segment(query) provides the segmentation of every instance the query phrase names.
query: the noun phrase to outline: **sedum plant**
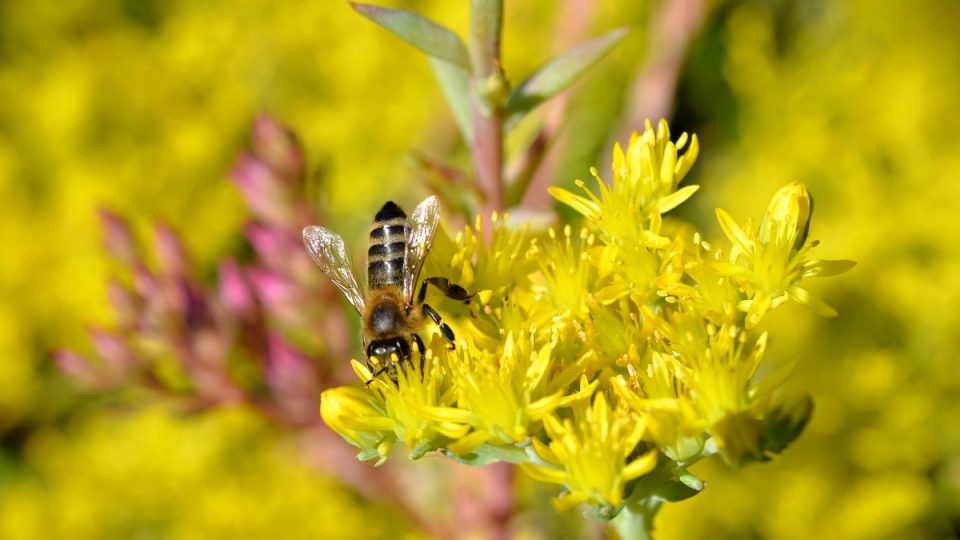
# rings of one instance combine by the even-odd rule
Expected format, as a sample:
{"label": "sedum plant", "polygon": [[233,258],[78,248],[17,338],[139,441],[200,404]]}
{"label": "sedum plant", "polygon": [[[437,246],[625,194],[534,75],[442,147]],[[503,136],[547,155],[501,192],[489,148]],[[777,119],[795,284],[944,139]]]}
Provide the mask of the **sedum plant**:
{"label": "sedum plant", "polygon": [[693,496],[705,486],[687,467],[715,453],[735,467],[772,458],[800,434],[812,411],[811,398],[784,390],[791,365],[764,362],[768,334],[755,329],[767,312],[789,301],[806,304],[829,316],[833,311],[800,286],[804,278],[832,275],[850,269],[852,262],[810,259],[808,253],[817,243],[807,239],[813,199],[803,184],[789,184],[774,194],[758,225],[739,225],[722,210],[716,211],[728,243],[709,242],[687,224],[665,221],[663,215],[691,197],[698,186],[678,187],[697,156],[697,139],[683,134],[674,142],[665,121],[632,137],[626,149],[614,148],[612,182],[606,184],[595,169],[596,191],[579,182],[580,194],[553,187],[550,194],[583,216],[582,224],[536,233],[492,215],[490,244],[480,242],[480,220],[433,250],[433,269],[478,293],[474,312],[457,320],[458,335],[465,334],[455,352],[447,349],[436,335],[422,360],[414,357],[395,384],[384,376],[373,378],[362,362],[352,361],[360,384],[327,389],[320,398],[323,421],[360,450],[358,457],[384,463],[397,442],[405,444],[414,460],[432,451],[469,465],[486,465],[500,461],[518,464],[531,478],[562,487],[553,504],[561,511],[581,505],[593,517],[612,521],[625,538],[647,531],[660,504]]}
{"label": "sedum plant", "polygon": [[[576,192],[550,187],[553,198],[579,215],[577,221],[545,227],[516,224],[506,210],[518,210],[550,142],[550,131],[540,130],[531,145],[508,157],[503,138],[533,109],[564,90],[622,40],[627,32],[620,29],[576,46],[549,61],[513,89],[500,63],[501,1],[472,0],[469,48],[453,32],[413,12],[354,3],[353,8],[426,53],[470,153],[472,174],[420,157],[422,172],[447,209],[476,217],[452,235],[439,231],[423,274],[446,277],[476,294],[469,308],[439,304],[460,338],[456,350],[448,350],[439,335],[428,335],[425,356],[412,358],[393,380],[373,376],[361,361],[351,361],[352,375],[340,369],[350,350],[344,317],[331,288],[311,266],[297,239],[302,226],[323,220],[305,203],[305,159],[295,136],[265,115],[254,126],[251,151],[241,155],[233,177],[254,217],[245,232],[254,254],[249,262],[225,261],[212,288],[189,275],[185,251],[170,230],[158,229],[156,270],[150,270],[122,219],[104,213],[108,247],[131,270],[129,279],[110,288],[120,328],[92,333],[99,363],[65,350],[57,355],[61,368],[99,390],[137,386],[186,401],[194,409],[248,403],[282,425],[317,433],[316,395],[322,422],[359,451],[357,458],[381,465],[402,445],[412,460],[437,453],[464,464],[487,468],[509,497],[513,464],[534,480],[559,486],[553,505],[562,512],[578,507],[593,518],[610,521],[624,539],[646,536],[662,503],[690,498],[705,487],[688,467],[713,454],[735,467],[772,458],[800,435],[813,409],[810,397],[785,390],[791,366],[764,358],[768,335],[761,330],[765,315],[787,302],[801,303],[828,317],[836,313],[802,286],[805,278],[834,275],[851,268],[852,262],[810,259],[812,196],[802,184],[788,184],[775,193],[759,220],[738,221],[720,209],[716,214],[727,241],[708,241],[689,224],[663,217],[694,195],[699,186],[681,185],[700,152],[696,135],[672,138],[665,120],[632,135],[625,149],[614,146],[611,175],[605,179],[593,168],[594,186],[578,180]],[[361,492],[382,494],[413,515],[410,502],[395,481],[332,453],[328,469]],[[491,536],[505,537],[513,505],[489,500]],[[425,516],[411,516],[421,527],[440,536],[452,535]]]}

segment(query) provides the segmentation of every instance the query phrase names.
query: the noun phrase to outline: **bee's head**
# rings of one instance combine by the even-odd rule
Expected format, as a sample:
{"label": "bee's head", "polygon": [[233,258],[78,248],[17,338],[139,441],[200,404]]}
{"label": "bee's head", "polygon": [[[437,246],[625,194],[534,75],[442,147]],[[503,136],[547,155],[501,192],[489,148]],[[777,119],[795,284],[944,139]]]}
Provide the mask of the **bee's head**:
{"label": "bee's head", "polygon": [[409,343],[401,337],[389,338],[391,339],[375,340],[370,343],[367,349],[367,357],[375,357],[381,360],[382,365],[391,358],[391,355],[396,354],[398,359],[409,358],[410,348]]}

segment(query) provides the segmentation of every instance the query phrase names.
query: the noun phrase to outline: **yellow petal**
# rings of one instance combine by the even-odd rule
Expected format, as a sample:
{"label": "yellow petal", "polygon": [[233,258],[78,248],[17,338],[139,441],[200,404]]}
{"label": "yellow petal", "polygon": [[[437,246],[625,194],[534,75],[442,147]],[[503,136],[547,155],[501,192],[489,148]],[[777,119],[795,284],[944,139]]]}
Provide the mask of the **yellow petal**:
{"label": "yellow petal", "polygon": [[589,219],[597,219],[600,215],[599,207],[594,203],[582,197],[576,195],[564,189],[555,187],[548,187],[548,193],[560,202],[569,206]]}
{"label": "yellow petal", "polygon": [[745,325],[747,329],[752,328],[758,324],[762,318],[771,307],[772,298],[769,293],[762,291],[758,291],[752,300],[746,318]]}
{"label": "yellow petal", "polygon": [[562,399],[562,393],[558,393],[540,399],[530,404],[527,408],[527,414],[533,419],[539,419],[555,410],[561,403]]}
{"label": "yellow petal", "polygon": [[657,210],[662,214],[666,213],[684,202],[692,196],[699,189],[699,185],[688,185],[666,196],[659,199],[656,204]]}
{"label": "yellow petal", "polygon": [[567,474],[562,470],[535,465],[527,463],[522,463],[518,465],[525,473],[535,480],[542,482],[562,485],[566,482]]}
{"label": "yellow petal", "polygon": [[456,440],[466,436],[472,426],[466,424],[462,424],[439,422],[434,425],[435,430],[448,438]]}
{"label": "yellow petal", "polygon": [[542,460],[559,465],[561,461],[557,456],[550,448],[550,447],[536,438],[532,438],[532,445],[535,452]]}
{"label": "yellow petal", "polygon": [[485,443],[490,439],[490,434],[484,431],[476,431],[463,437],[447,446],[447,449],[457,455],[462,456],[468,454]]}
{"label": "yellow petal", "polygon": [[417,404],[415,409],[426,418],[433,421],[440,422],[447,422],[463,424],[470,423],[473,415],[470,411],[449,407],[438,407],[426,406]]}
{"label": "yellow petal", "polygon": [[691,143],[689,149],[681,156],[677,162],[675,170],[675,176],[678,183],[684,178],[698,157],[699,149],[698,139],[696,134],[694,134],[691,139]]}
{"label": "yellow petal", "polygon": [[720,261],[707,261],[706,266],[720,275],[741,279],[746,279],[752,277],[752,272],[747,268],[731,263]]}
{"label": "yellow petal", "polygon": [[560,496],[555,498],[551,501],[556,510],[562,512],[570,510],[574,508],[588,499],[587,495],[582,493],[565,493]]}
{"label": "yellow petal", "polygon": [[580,400],[587,399],[590,397],[598,386],[600,381],[598,378],[585,385],[581,382],[581,388],[572,394],[563,397],[558,404],[559,407],[568,407]]}
{"label": "yellow petal", "polygon": [[[673,142],[667,141],[662,156],[661,168],[659,173],[661,184],[671,190],[674,186],[675,172],[675,167],[677,159],[677,150]],[[663,209],[662,213],[667,211]]]}
{"label": "yellow petal", "polygon": [[856,261],[846,260],[813,260],[805,262],[802,266],[802,275],[805,277],[821,277],[837,275],[848,271],[856,265]]}
{"label": "yellow petal", "polygon": [[338,431],[344,428],[353,431],[390,431],[394,428],[394,423],[391,419],[381,416],[367,416],[349,417],[345,416],[339,418],[339,421],[335,423],[327,422],[329,427]]}
{"label": "yellow petal", "polygon": [[793,300],[809,307],[816,313],[821,316],[830,318],[838,315],[836,310],[815,296],[805,289],[798,287],[791,287],[787,292]]}
{"label": "yellow petal", "polygon": [[367,367],[363,364],[352,358],[351,362],[351,366],[353,370],[360,380],[365,383],[373,378],[371,373]]}
{"label": "yellow petal", "polygon": [[651,450],[636,459],[624,467],[622,474],[625,480],[629,481],[644,475],[648,473],[655,468],[658,460],[658,450]]}
{"label": "yellow petal", "polygon": [[739,226],[728,213],[721,209],[717,208],[716,213],[719,223],[722,229],[731,242],[738,246],[746,253],[753,253],[753,243]]}

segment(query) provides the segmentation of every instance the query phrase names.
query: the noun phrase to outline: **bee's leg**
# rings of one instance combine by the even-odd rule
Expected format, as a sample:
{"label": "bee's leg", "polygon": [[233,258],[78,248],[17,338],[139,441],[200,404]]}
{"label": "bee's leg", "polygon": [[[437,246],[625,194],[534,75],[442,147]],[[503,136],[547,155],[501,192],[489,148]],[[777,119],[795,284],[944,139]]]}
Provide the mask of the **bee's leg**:
{"label": "bee's leg", "polygon": [[419,353],[421,357],[421,362],[425,352],[425,346],[421,338],[417,333],[413,333],[412,338]]}
{"label": "bee's leg", "polygon": [[371,379],[367,381],[366,380],[365,385],[369,387],[369,385],[373,383],[376,378],[385,371],[386,371],[387,367],[386,366],[382,366],[381,368],[376,371],[376,372],[371,374]]}
{"label": "bee's leg", "polygon": [[455,349],[454,343],[455,341],[455,336],[452,330],[442,319],[438,312],[437,312],[428,304],[422,304],[422,312],[433,320],[434,323],[438,325],[444,338],[448,341],[450,350]]}
{"label": "bee's leg", "polygon": [[423,279],[417,298],[417,304],[423,304],[426,296],[426,290],[428,285],[432,285],[440,290],[443,294],[449,298],[469,304],[470,300],[474,295],[469,293],[462,287],[456,284],[449,283],[448,278],[438,277],[431,277]]}
{"label": "bee's leg", "polygon": [[421,379],[424,375],[425,351],[425,346],[420,336],[416,333],[412,333],[411,335],[415,345],[419,353],[420,363]]}

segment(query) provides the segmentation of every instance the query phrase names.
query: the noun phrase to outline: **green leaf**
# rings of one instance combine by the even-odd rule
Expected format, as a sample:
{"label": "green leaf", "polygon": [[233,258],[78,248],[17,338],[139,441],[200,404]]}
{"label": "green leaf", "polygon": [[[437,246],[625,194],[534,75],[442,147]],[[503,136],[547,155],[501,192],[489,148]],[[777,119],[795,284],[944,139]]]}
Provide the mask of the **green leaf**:
{"label": "green leaf", "polygon": [[763,423],[763,448],[769,452],[778,453],[782,451],[802,433],[812,414],[814,404],[812,398],[807,394],[784,397],[777,406],[765,416]]}
{"label": "green leaf", "polygon": [[421,458],[427,453],[438,449],[446,443],[446,441],[441,439],[434,439],[421,443],[414,448],[410,449],[409,456],[410,460],[416,460]]}
{"label": "green leaf", "polygon": [[[688,472],[685,472],[679,476],[678,480],[683,484],[688,487],[695,492],[701,492],[705,486],[704,482],[700,479],[696,477]],[[691,496],[694,494],[696,493],[692,493]]]}
{"label": "green leaf", "polygon": [[358,460],[363,461],[367,461],[376,458],[380,457],[377,447],[372,448],[366,448],[360,451],[356,456]]}
{"label": "green leaf", "polygon": [[630,494],[630,499],[636,500],[643,499],[649,499],[673,502],[682,501],[695,495],[703,489],[703,482],[688,472],[685,468],[670,460],[662,460],[652,472],[639,478],[633,485]]}
{"label": "green leaf", "polygon": [[630,491],[622,506],[611,520],[611,524],[621,539],[651,539],[655,516],[665,502],[679,502],[700,493],[705,483],[671,460],[662,460],[652,472],[639,478],[629,486]]}
{"label": "green leaf", "polygon": [[472,130],[470,116],[469,91],[469,72],[461,66],[435,58],[430,58],[430,65],[447,103],[450,108],[464,141],[470,143]]}
{"label": "green leaf", "polygon": [[621,540],[648,540],[652,538],[653,525],[656,515],[665,501],[661,498],[649,496],[644,490],[634,489],[614,517],[610,520],[610,524]]}
{"label": "green leaf", "polygon": [[629,30],[625,28],[620,28],[597,38],[581,43],[551,59],[516,88],[511,94],[507,103],[506,125],[508,129],[527,113],[544,101],[554,96],[571,85],[579,77],[623,40]]}
{"label": "green leaf", "polygon": [[470,50],[476,75],[481,78],[487,77],[495,71],[499,62],[501,37],[503,18],[503,0],[470,0]]}
{"label": "green leaf", "polygon": [[456,34],[447,28],[411,11],[388,8],[366,4],[350,2],[354,10],[395,34],[402,39],[431,57],[451,63],[469,71],[470,65],[468,52],[464,44]]}

